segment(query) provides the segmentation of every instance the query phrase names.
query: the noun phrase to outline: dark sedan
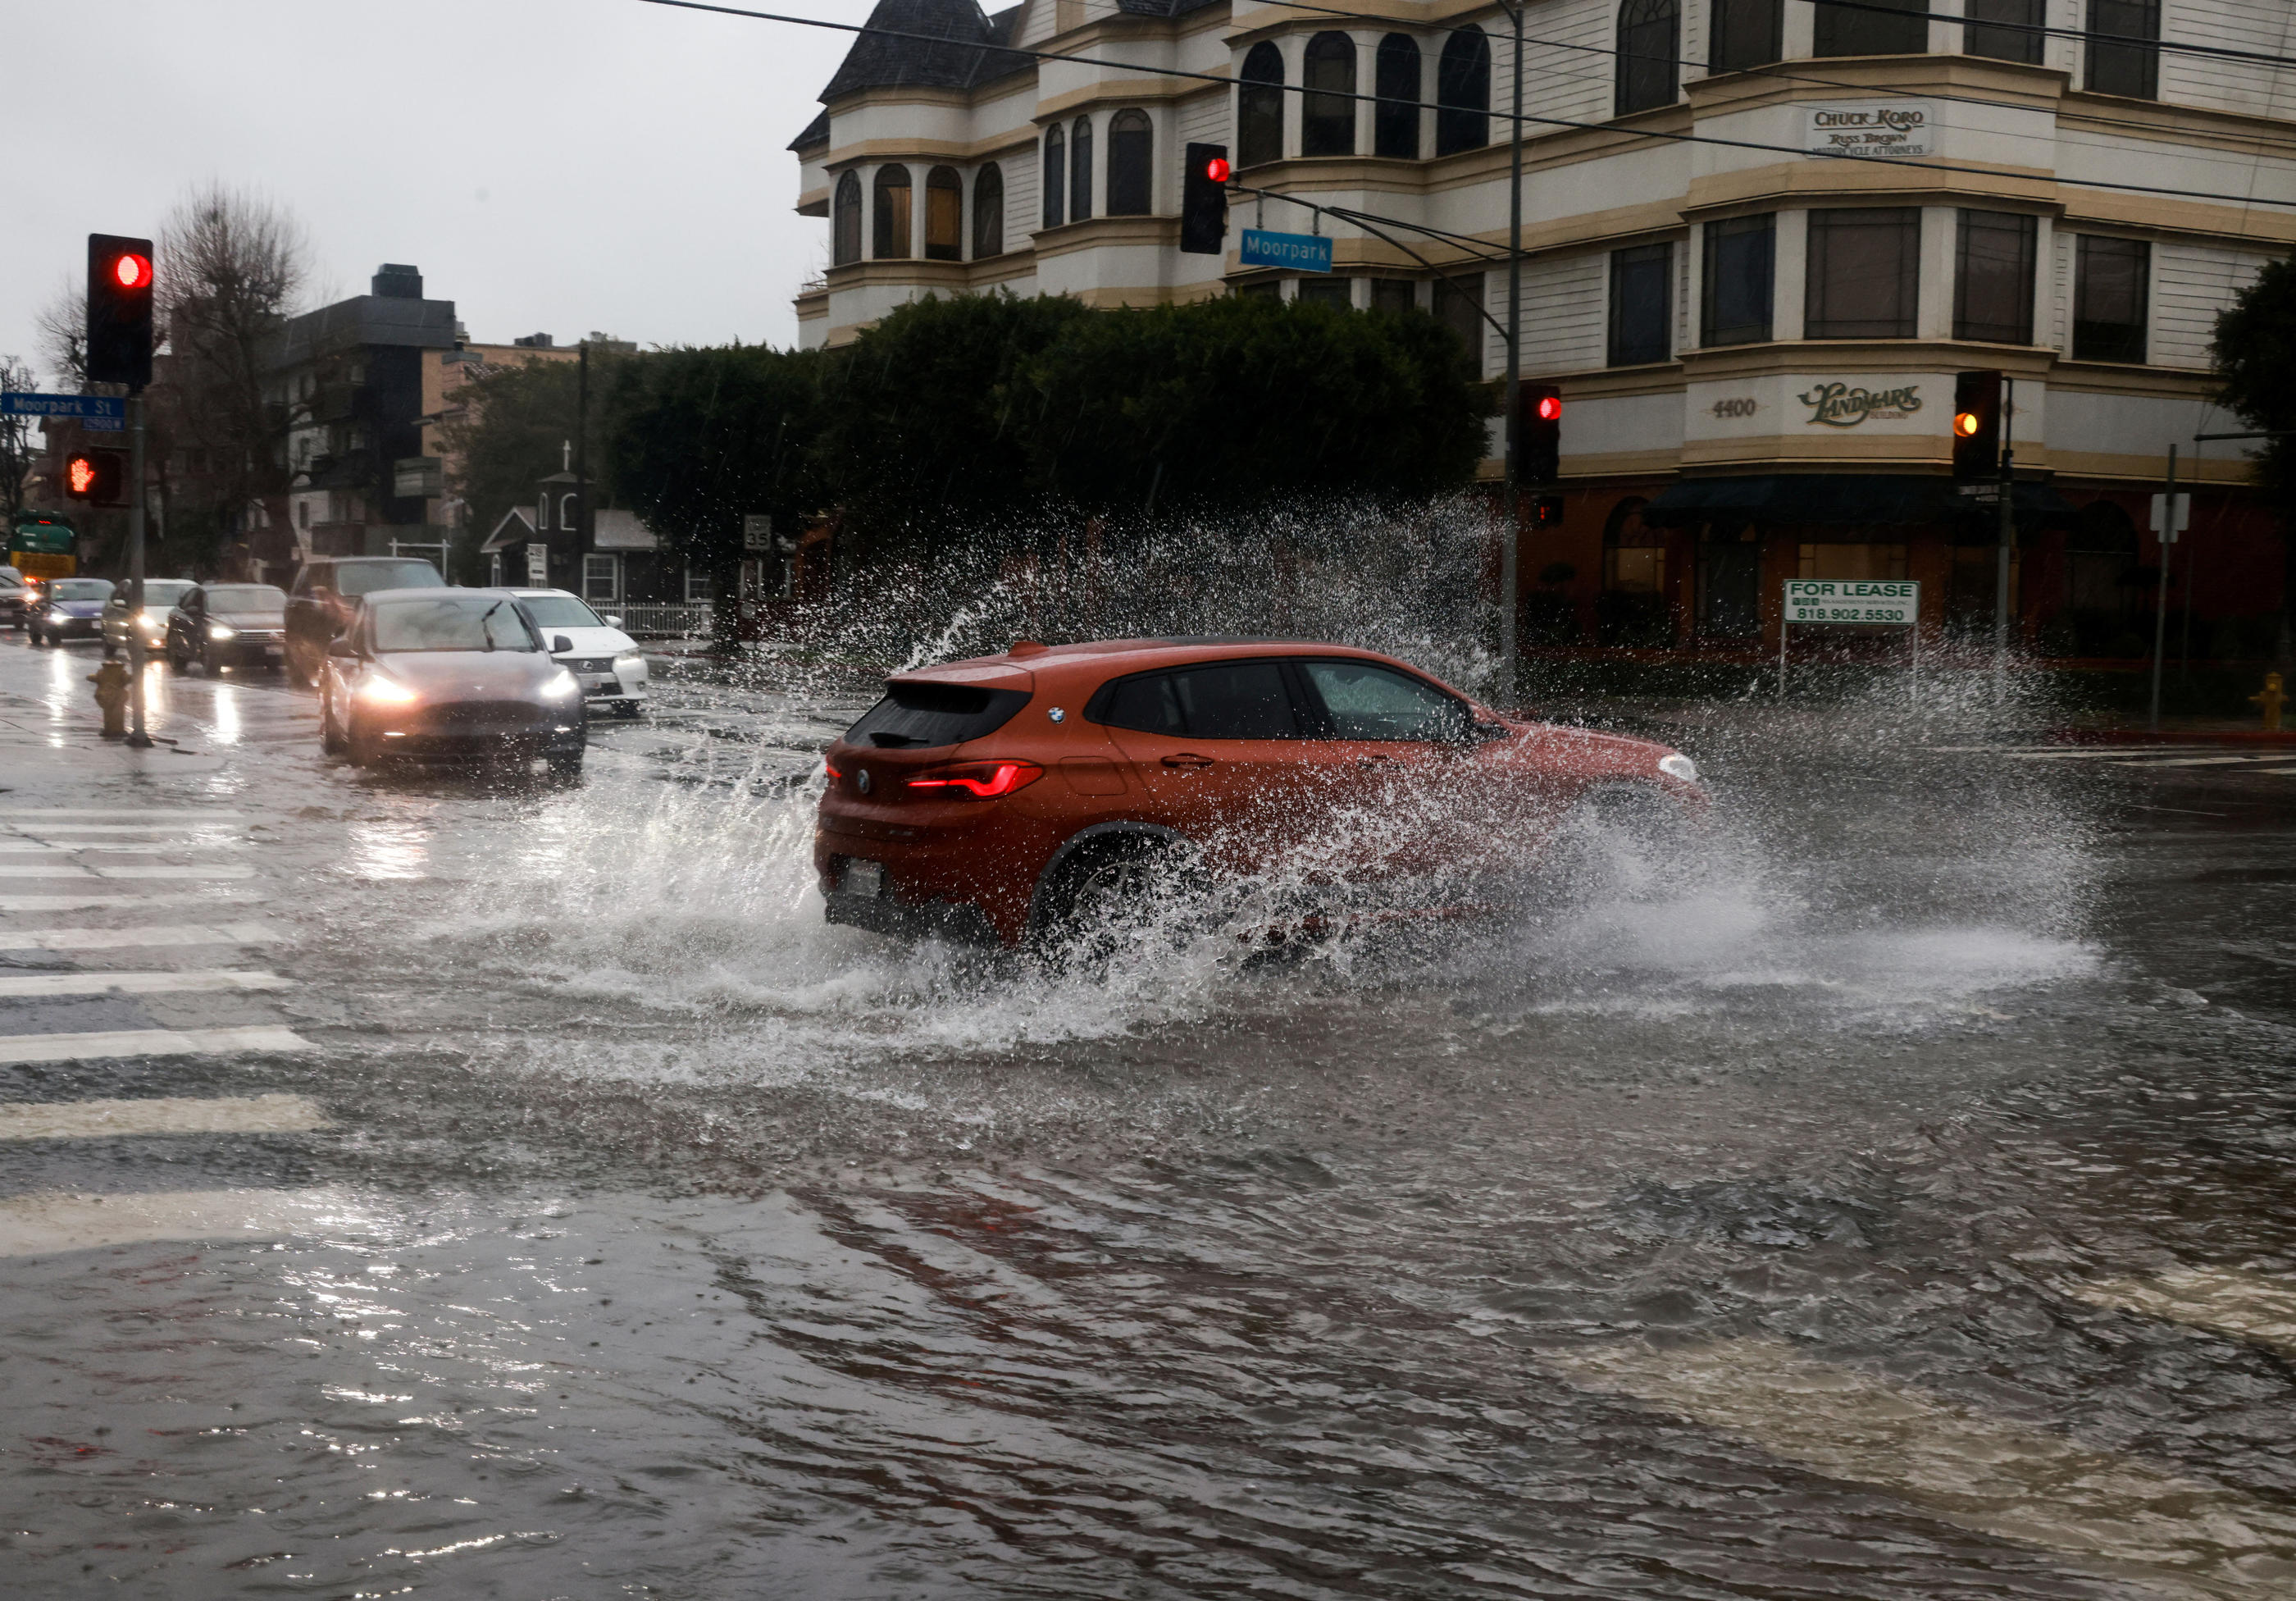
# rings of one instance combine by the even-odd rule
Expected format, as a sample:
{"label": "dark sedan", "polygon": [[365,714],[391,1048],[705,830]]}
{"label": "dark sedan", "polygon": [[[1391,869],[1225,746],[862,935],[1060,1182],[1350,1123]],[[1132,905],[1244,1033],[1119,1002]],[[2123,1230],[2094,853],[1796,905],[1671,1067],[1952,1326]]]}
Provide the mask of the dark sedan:
{"label": "dark sedan", "polygon": [[581,770],[587,727],[579,682],[555,661],[512,595],[498,590],[400,589],[365,595],[344,635],[329,645],[320,682],[323,748],[362,766],[397,757],[435,759],[545,757],[561,775]]}
{"label": "dark sedan", "polygon": [[101,635],[103,612],[116,587],[109,579],[72,578],[53,580],[46,587],[46,592],[27,620],[28,635],[31,645],[59,644],[70,638],[95,638]]}
{"label": "dark sedan", "polygon": [[168,618],[165,651],[171,666],[180,672],[196,660],[209,677],[236,666],[280,668],[283,663],[286,594],[273,585],[245,583],[215,583],[194,587],[179,599]]}

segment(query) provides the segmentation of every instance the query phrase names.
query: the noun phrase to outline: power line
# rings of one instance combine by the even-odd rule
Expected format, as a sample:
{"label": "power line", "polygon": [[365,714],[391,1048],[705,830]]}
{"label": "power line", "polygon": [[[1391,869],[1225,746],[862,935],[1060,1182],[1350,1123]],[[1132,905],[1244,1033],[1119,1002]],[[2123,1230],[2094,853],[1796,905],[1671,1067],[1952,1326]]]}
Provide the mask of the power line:
{"label": "power line", "polygon": [[1957,25],[2043,36],[2080,39],[2113,46],[2177,53],[2279,67],[2296,68],[2296,58],[2211,45],[2109,33],[2092,29],[2078,29],[1956,16],[1874,3],[1871,0],[1808,0],[1809,4]]}
{"label": "power line", "polygon": [[[953,50],[1005,54],[1100,67],[1130,74],[1180,78],[1233,89],[1240,81],[1228,76],[1008,45],[969,42],[936,35],[744,9],[702,0],[639,0],[645,4],[878,37],[898,38]],[[1419,109],[1467,113],[1502,121],[1512,120],[1595,132],[1612,132],[1628,137],[1748,150],[1816,160],[1869,161],[1869,158],[1718,135],[1636,129],[1619,129],[1607,123],[1523,113],[1519,116],[1480,107],[1414,101]],[[2242,195],[2053,175],[2039,180],[2062,185],[2224,202],[2243,206],[2258,204],[2296,208],[2296,200],[2258,200]],[[1981,166],[1958,166],[1939,161],[1890,158],[1886,164],[1892,169],[1937,170],[1959,177],[1988,176],[2023,179],[2029,175]],[[1406,102],[1357,92],[1318,89],[1313,93],[1330,98],[1397,105]],[[1256,83],[1250,86],[1295,94],[1308,93],[1304,86]]]}

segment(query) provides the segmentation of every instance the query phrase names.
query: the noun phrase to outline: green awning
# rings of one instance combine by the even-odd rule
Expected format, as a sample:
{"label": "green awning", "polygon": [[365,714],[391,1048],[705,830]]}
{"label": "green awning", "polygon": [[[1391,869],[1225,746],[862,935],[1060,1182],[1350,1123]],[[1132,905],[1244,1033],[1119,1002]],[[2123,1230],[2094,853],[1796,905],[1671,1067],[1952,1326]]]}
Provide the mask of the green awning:
{"label": "green awning", "polygon": [[[1935,475],[1853,473],[1797,473],[1686,479],[1669,487],[1643,507],[1643,521],[1654,527],[1678,527],[1718,521],[1782,524],[1916,525],[1994,515],[1991,508],[1958,493],[1954,480]],[[2051,486],[2021,481],[2015,485],[2013,505],[2018,521],[2029,529],[2038,522],[2073,520],[2074,509]]]}

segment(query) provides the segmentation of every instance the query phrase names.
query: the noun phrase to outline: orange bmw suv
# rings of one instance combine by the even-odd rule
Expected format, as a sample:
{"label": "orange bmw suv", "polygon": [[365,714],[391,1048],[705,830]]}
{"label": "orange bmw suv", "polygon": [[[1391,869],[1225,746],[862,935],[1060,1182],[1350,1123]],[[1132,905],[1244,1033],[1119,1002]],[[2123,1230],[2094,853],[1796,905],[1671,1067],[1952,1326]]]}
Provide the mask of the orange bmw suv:
{"label": "orange bmw suv", "polygon": [[1360,649],[1302,642],[1160,638],[1048,646],[1024,640],[1001,654],[901,673],[888,682],[886,695],[827,750],[815,857],[829,921],[886,932],[1021,945],[1111,914],[1175,867],[1199,883],[1268,881],[1347,896],[1369,887],[1439,883],[1439,901],[1475,881],[1511,878],[1537,865],[1562,821],[1583,809],[1620,801],[1672,828],[1702,817],[1705,800],[1690,758],[1652,741],[1504,718],[1399,660]]}

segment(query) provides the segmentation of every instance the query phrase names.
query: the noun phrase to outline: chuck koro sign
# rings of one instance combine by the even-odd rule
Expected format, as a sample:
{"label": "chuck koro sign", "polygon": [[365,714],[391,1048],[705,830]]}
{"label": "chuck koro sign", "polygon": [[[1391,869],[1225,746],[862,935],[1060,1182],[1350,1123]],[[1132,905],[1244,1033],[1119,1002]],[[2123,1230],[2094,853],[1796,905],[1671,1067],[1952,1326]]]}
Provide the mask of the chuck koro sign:
{"label": "chuck koro sign", "polygon": [[1923,159],[1935,154],[1935,121],[1930,103],[1917,102],[1893,103],[1838,103],[1804,110],[1805,149],[1812,153],[1879,159]]}

